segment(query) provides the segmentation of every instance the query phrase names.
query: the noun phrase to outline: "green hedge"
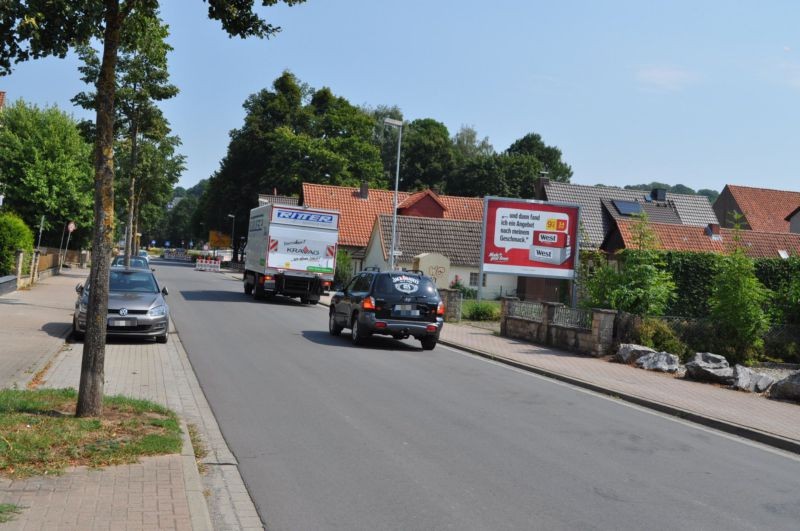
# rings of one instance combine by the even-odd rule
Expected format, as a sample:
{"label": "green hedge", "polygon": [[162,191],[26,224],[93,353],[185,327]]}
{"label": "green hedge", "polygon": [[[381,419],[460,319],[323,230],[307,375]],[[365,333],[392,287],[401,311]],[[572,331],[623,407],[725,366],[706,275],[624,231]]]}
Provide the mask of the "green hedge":
{"label": "green hedge", "polygon": [[16,258],[16,251],[21,250],[25,251],[29,258],[33,250],[33,233],[27,226],[20,217],[12,213],[0,213],[0,275],[4,275],[15,274]]}

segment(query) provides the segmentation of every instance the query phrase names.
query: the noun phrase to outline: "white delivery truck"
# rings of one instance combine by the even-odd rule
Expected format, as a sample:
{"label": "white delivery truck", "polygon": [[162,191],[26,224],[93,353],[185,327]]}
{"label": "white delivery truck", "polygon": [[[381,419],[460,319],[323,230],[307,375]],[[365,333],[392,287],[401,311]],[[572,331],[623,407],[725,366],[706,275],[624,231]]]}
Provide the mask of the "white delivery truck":
{"label": "white delivery truck", "polygon": [[336,211],[268,204],[251,209],[246,249],[245,270],[243,275],[244,293],[260,299],[278,294],[298,298],[304,303],[317,304],[323,291],[329,288],[333,281],[336,261],[339,215]]}

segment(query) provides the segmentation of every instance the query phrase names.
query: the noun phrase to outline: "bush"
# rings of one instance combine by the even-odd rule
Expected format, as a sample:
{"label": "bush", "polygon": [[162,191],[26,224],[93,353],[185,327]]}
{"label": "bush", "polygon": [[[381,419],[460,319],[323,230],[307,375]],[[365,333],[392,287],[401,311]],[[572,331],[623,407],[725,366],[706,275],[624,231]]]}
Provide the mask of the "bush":
{"label": "bush", "polygon": [[458,275],[456,275],[453,281],[449,285],[450,289],[456,289],[461,293],[463,298],[468,299],[475,299],[477,296],[477,290],[469,287],[463,284],[462,278]]}
{"label": "bush", "polygon": [[636,342],[642,345],[673,354],[678,355],[682,360],[686,360],[689,354],[689,350],[669,324],[663,320],[652,318],[645,318],[635,332]]}
{"label": "bush", "polygon": [[720,353],[726,356],[730,362],[743,363],[751,361],[759,355],[763,346],[762,336],[767,331],[769,324],[764,308],[769,298],[769,292],[755,276],[754,262],[746,256],[742,248],[738,247],[731,254],[723,259],[720,269],[713,282],[714,290],[709,303],[712,317],[719,331],[717,338],[720,345]]}
{"label": "bush", "polygon": [[500,307],[496,302],[484,301],[471,301],[464,304],[462,313],[465,319],[475,321],[496,321],[500,319]]}
{"label": "bush", "polygon": [[4,275],[15,274],[16,258],[16,251],[21,250],[25,251],[29,258],[33,250],[33,233],[25,224],[20,217],[12,213],[2,213],[0,216],[0,275]]}
{"label": "bush", "polygon": [[346,251],[342,249],[338,249],[336,259],[336,267],[334,275],[334,286],[344,286],[349,281],[352,276],[352,260],[350,254]]}

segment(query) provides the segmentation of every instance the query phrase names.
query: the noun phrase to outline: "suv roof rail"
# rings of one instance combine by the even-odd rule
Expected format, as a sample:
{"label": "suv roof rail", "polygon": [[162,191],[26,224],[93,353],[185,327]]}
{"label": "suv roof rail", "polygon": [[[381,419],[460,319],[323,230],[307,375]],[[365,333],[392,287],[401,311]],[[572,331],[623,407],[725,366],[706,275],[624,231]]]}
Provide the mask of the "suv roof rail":
{"label": "suv roof rail", "polygon": [[371,267],[365,267],[364,266],[363,271],[375,271],[379,272],[381,271],[379,267],[369,266]]}
{"label": "suv roof rail", "polygon": [[423,271],[422,270],[414,269],[403,269],[404,272],[417,274],[425,276],[423,275],[425,275]]}

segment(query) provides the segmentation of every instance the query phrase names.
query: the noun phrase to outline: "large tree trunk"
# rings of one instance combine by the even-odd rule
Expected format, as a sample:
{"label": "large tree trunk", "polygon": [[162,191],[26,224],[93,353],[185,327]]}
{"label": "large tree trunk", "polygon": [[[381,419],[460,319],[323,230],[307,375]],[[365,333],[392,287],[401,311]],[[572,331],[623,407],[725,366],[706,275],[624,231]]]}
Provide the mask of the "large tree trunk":
{"label": "large tree trunk", "polygon": [[110,259],[113,246],[114,226],[114,194],[113,190],[114,170],[114,128],[115,84],[117,57],[120,38],[121,21],[119,0],[105,0],[105,11],[104,50],[100,74],[97,85],[97,115],[96,119],[94,212],[95,220],[92,247],[92,257],[87,322],[81,369],[80,384],[76,413],[78,417],[101,416],[103,403],[104,373]]}

